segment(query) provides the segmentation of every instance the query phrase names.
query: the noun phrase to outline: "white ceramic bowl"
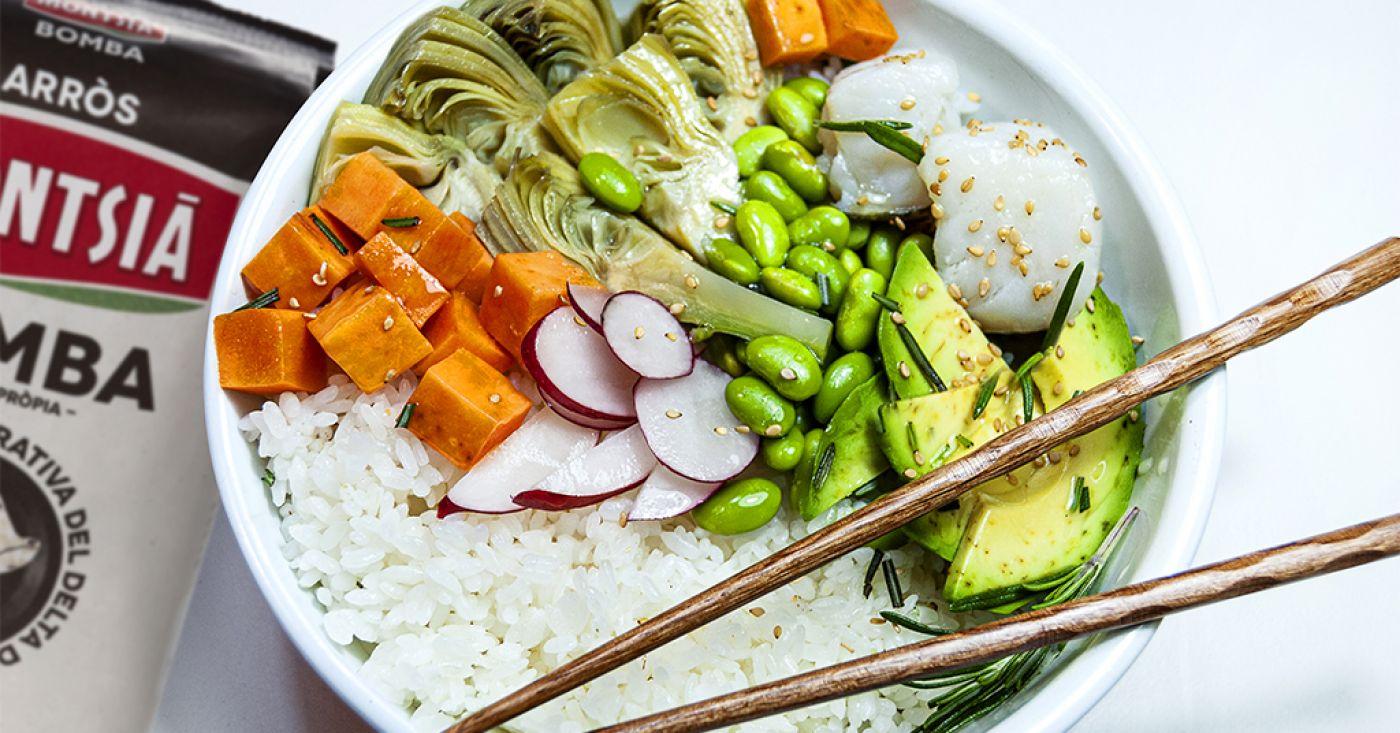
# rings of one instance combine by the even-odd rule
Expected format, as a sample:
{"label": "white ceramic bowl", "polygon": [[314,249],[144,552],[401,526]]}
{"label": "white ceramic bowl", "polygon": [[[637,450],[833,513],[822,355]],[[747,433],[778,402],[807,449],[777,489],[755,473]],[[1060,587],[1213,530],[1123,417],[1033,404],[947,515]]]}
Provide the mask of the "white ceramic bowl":
{"label": "white ceramic bowl", "polygon": [[[885,0],[901,34],[901,47],[937,47],[958,61],[965,88],[979,91],[985,101],[981,119],[1024,117],[1047,121],[1088,158],[1105,215],[1107,288],[1126,310],[1134,332],[1147,337],[1146,352],[1153,353],[1217,322],[1211,288],[1184,214],[1155,164],[1108,100],[1052,47],[998,5],[977,0]],[[237,419],[257,402],[219,389],[211,329],[206,346],[204,396],[210,451],[225,510],[256,580],[289,636],[321,676],[372,725],[387,732],[408,729],[406,712],[376,695],[355,672],[363,658],[329,640],[320,627],[322,611],[310,592],[299,587],[282,555],[279,521],[260,480],[261,470],[253,450],[236,430]],[[1128,582],[1172,573],[1188,567],[1203,531],[1214,490],[1225,421],[1223,374],[1149,406],[1148,464],[1137,484],[1136,501],[1145,513],[1109,582]],[[304,206],[317,145],[338,101],[359,99],[402,27],[436,2],[424,2],[386,27],[340,66],[303,106],[272,151],[245,198],[234,225],[212,295],[212,313],[226,312],[246,299],[238,271],[290,214]],[[1119,678],[1148,642],[1155,627],[1148,626],[1100,638],[982,725],[1008,731],[1063,731],[1080,718]]]}

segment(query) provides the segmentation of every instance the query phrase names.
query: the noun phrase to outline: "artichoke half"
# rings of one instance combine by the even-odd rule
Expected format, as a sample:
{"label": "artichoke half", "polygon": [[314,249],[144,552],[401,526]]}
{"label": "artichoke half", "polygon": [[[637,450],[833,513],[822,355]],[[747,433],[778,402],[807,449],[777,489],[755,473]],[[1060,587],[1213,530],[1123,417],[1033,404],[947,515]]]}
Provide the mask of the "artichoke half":
{"label": "artichoke half", "polygon": [[618,214],[597,204],[585,191],[573,166],[557,155],[542,154],[517,161],[487,207],[477,232],[492,252],[553,249],[576,262],[613,292],[632,290],[643,292],[673,307],[681,321],[748,339],[767,334],[786,334],[811,347],[821,359],[829,349],[831,322],[746,288],[703,267],[646,224],[631,216]]}
{"label": "artichoke half", "polygon": [[311,201],[318,200],[325,187],[335,179],[346,160],[359,153],[369,151],[394,170],[409,183],[421,189],[434,204],[447,211],[460,211],[473,220],[478,219],[502,178],[490,165],[479,161],[460,140],[447,136],[427,133],[370,105],[342,102],[335,111],[319,150],[313,177]]}
{"label": "artichoke half", "polygon": [[780,69],[766,69],[762,66],[743,0],[642,0],[628,22],[629,37],[638,38],[647,33],[657,33],[664,37],[692,82],[698,95],[705,99],[705,115],[726,140],[731,142],[766,116],[764,105],[769,92],[781,84],[782,74]]}
{"label": "artichoke half", "polygon": [[364,101],[431,132],[459,138],[483,162],[493,163],[503,174],[515,157],[553,148],[538,122],[550,94],[502,37],[477,19],[456,9],[441,8],[428,12],[403,32],[366,93]]}
{"label": "artichoke half", "polygon": [[557,91],[583,72],[612,58],[623,48],[619,25],[610,0],[469,0],[461,7],[464,12],[479,19],[498,33],[520,56],[550,93]]}
{"label": "artichoke half", "polygon": [[703,116],[700,103],[680,65],[662,37],[650,33],[615,58],[587,72],[559,91],[547,106],[544,123],[561,149],[576,163],[587,152],[607,152],[634,173],[645,190],[640,215],[700,261],[705,262],[705,245],[714,234],[715,213],[710,201],[740,201],[737,163],[732,149]]}

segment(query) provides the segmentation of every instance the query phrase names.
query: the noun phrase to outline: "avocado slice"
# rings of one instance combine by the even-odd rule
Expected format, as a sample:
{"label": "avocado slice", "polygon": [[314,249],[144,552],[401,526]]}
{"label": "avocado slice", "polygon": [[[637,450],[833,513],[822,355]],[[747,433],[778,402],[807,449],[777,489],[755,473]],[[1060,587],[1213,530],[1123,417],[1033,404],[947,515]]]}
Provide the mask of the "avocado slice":
{"label": "avocado slice", "polygon": [[[979,355],[991,353],[990,344],[976,323],[950,295],[946,286],[922,251],[912,242],[900,247],[885,296],[899,304],[905,323],[936,373],[948,388],[980,382],[996,359],[989,365],[976,361]],[[936,390],[920,372],[900,336],[898,327],[887,313],[882,313],[878,328],[878,341],[887,377],[895,396],[901,399],[930,394]],[[970,357],[965,361],[958,359],[959,351]]]}
{"label": "avocado slice", "polygon": [[814,476],[798,476],[794,479],[792,494],[794,505],[804,519],[812,520],[887,470],[888,465],[880,449],[879,412],[886,400],[886,383],[883,375],[877,375],[858,386],[843,400],[826,428],[818,445],[814,470],[820,462],[820,457],[829,450],[832,454],[831,468],[817,486]]}
{"label": "avocado slice", "polygon": [[[963,497],[972,503],[958,547],[950,564],[944,594],[953,610],[996,607],[1023,593],[1025,584],[1057,576],[1087,561],[1128,506],[1143,444],[1144,422],[1125,417],[1052,451],[1053,460],[1021,467],[1008,476],[982,485]],[[1094,310],[1083,309],[1031,374],[1048,409],[1058,407],[1077,391],[1089,389],[1136,366],[1136,357],[1122,312],[1100,289],[1093,293]],[[1090,497],[1087,510],[1073,504],[1077,479],[1082,479]]]}

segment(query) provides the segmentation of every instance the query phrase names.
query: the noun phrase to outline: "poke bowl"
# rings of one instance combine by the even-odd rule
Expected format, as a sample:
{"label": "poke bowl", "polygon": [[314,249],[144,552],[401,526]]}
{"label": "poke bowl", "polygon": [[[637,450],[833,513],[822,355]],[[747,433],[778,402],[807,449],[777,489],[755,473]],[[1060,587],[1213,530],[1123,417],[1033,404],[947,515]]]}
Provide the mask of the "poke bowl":
{"label": "poke bowl", "polygon": [[[842,239],[867,218],[866,237],[894,236],[865,345],[846,348],[832,276],[813,275],[819,299],[780,312],[750,298],[780,299],[781,277],[756,281],[717,266],[716,232],[761,263],[747,202],[760,198],[726,168],[702,158],[680,165],[637,142],[597,165],[657,172],[633,202],[627,186],[608,188],[585,158],[633,124],[628,140],[654,138],[654,118],[607,117],[609,91],[572,60],[519,86],[550,109],[530,134],[476,118],[458,127],[402,97],[387,103],[396,72],[428,57],[400,37],[436,42],[474,24],[424,1],[385,27],[327,78],[285,130],[242,202],[215,282],[204,368],[206,429],[220,495],[243,553],[284,630],[321,677],[377,730],[435,730],[794,541],[895,484],[918,476],[1006,429],[1036,415],[1073,396],[1074,369],[1031,382],[1038,360],[1055,363],[1074,334],[1119,334],[1117,360],[1140,361],[1217,322],[1212,291],[1184,215],[1150,156],[1104,96],[1031,29],[994,5],[953,0],[885,0],[883,6],[900,37],[889,58],[918,69],[923,81],[947,71],[929,142],[895,173],[919,182],[916,204],[871,218],[888,168],[838,162],[888,132],[838,126],[856,120],[904,133],[899,111],[921,114],[912,97],[891,98],[834,63],[755,73],[754,87],[802,90],[790,78],[820,79],[825,124],[812,148],[832,186],[806,198],[801,211],[842,210]],[[919,639],[885,612],[936,625],[976,623],[1032,602],[1033,573],[1010,585],[987,580],[955,546],[973,544],[966,514],[1023,504],[1014,474],[1010,485],[929,521],[925,534],[855,553],[512,723],[510,730],[583,730]],[[1186,569],[1208,518],[1224,433],[1224,379],[1221,373],[1147,405],[1119,425],[1137,444],[1117,474],[1070,480],[1077,446],[1026,470],[1059,469],[1073,490],[1066,514],[1095,550],[1130,504],[1140,511],[1099,580],[1110,587]],[[1077,643],[973,725],[975,729],[1065,731],[1116,683],[1152,637],[1151,625]],[[833,475],[845,476],[849,435],[830,436],[860,388],[847,388],[838,403],[817,394],[823,363],[809,393],[786,362],[760,366],[759,334],[797,341],[826,359],[869,352],[861,385],[880,383],[868,420],[879,420],[880,471],[832,496]],[[435,228],[487,242],[488,258],[473,295],[446,288],[432,305],[443,313],[459,300],[490,333],[491,358],[459,340],[440,347],[420,292],[400,294],[388,263],[426,261],[435,239],[411,235],[431,219]],[[1016,306],[988,307],[1000,291],[976,268],[993,267],[976,241],[988,185],[1009,186],[994,211],[1027,218],[1021,229],[984,225],[1016,267],[1036,245],[1054,251],[1038,222],[1074,222],[1066,252],[1095,251],[1089,269],[1061,257]],[[746,724],[745,730],[906,730],[928,717],[929,692],[898,687]],[[344,272],[311,269],[316,295],[265,287],[254,264],[299,221],[298,237],[324,237],[344,255]],[[779,471],[766,443],[786,437],[802,414],[748,419],[729,393],[740,377],[820,417],[796,451],[808,461]],[[696,121],[744,126],[721,139],[727,152],[749,129],[776,128],[795,151],[801,136],[766,111],[763,95],[697,96],[683,84]],[[269,382],[258,368],[232,369],[265,353],[225,335],[237,314],[298,332],[277,349],[307,348]],[[549,265],[524,267],[563,282],[554,302],[523,324],[520,314],[537,307],[500,263],[534,248],[562,251]],[[958,394],[979,404],[940,447],[915,440],[928,399]],[[340,181],[384,175],[399,175],[383,185],[420,188],[433,206],[406,217]],[[775,487],[762,521],[738,525],[714,501],[742,483]],[[944,352],[929,349],[917,299],[953,309]],[[688,320],[698,311],[726,304],[686,299],[717,291],[741,303],[732,322]],[[586,261],[599,239],[643,249],[623,267]],[[733,178],[732,196],[689,192],[675,174]],[[439,418],[438,404],[472,403],[470,415],[491,414],[487,429]],[[555,471],[585,465],[611,476],[603,487],[581,488]],[[1073,183],[1032,195],[1014,190],[1024,171]],[[667,59],[673,44],[643,40],[612,52]],[[534,228],[552,200],[579,223]],[[995,147],[1004,168],[957,169]],[[862,241],[850,275],[872,266],[875,248]],[[985,326],[994,342],[969,355],[961,346]],[[409,328],[421,353],[381,337]],[[938,537],[955,515],[956,532],[942,559]],[[674,261],[675,282],[666,290],[656,263]],[[349,141],[347,155],[327,156],[324,140]],[[737,161],[747,185],[766,164]],[[497,0],[477,0],[466,7],[486,19]],[[676,427],[704,413],[703,429]],[[267,382],[240,391],[235,377]],[[328,361],[347,372],[323,379]]]}

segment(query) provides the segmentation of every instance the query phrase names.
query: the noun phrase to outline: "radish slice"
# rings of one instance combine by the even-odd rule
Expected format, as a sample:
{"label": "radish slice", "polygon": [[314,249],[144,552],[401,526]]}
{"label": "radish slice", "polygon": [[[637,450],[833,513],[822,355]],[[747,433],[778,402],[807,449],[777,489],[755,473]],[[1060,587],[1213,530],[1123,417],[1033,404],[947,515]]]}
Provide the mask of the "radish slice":
{"label": "radish slice", "polygon": [[624,429],[636,423],[634,418],[623,421],[596,418],[573,411],[559,404],[547,395],[541,395],[543,401],[547,407],[565,419],[577,425],[596,430],[609,432]]}
{"label": "radish slice", "polygon": [[455,505],[473,513],[501,514],[519,511],[526,508],[510,500],[512,496],[533,486],[597,444],[598,432],[570,423],[549,410],[540,410],[530,417],[514,432],[477,462],[475,466],[451,488],[446,497]]}
{"label": "radish slice", "polygon": [[759,437],[747,431],[740,432],[735,429],[739,422],[730,411],[724,398],[724,390],[731,378],[716,366],[702,360],[694,363],[693,373],[683,377],[663,380],[643,379],[636,385],[635,398],[639,425],[649,445],[662,464],[686,478],[702,482],[724,481],[736,475],[752,462],[759,448]]}
{"label": "radish slice", "polygon": [[611,296],[603,310],[603,336],[619,360],[641,376],[653,379],[665,379],[685,376],[691,372],[695,359],[689,337],[679,322],[662,303],[647,295],[632,290]]}
{"label": "radish slice", "polygon": [[642,521],[668,519],[685,513],[702,503],[721,486],[722,482],[698,482],[685,478],[662,466],[658,466],[643,484],[635,503],[628,515],[628,521]]}
{"label": "radish slice", "polygon": [[634,426],[626,430],[612,434],[594,447],[564,465],[536,486],[513,497],[515,504],[537,509],[556,510],[571,509],[597,503],[634,487],[643,482],[657,465],[657,460],[650,450],[639,428]]}
{"label": "radish slice", "polygon": [[577,315],[596,331],[602,333],[602,312],[611,294],[606,289],[567,283],[566,288],[568,301]]}
{"label": "radish slice", "polygon": [[559,307],[541,319],[527,334],[522,344],[522,362],[539,387],[554,403],[587,418],[618,423],[630,423],[635,417],[632,392],[638,376],[616,358],[601,335],[590,328],[568,307]]}

